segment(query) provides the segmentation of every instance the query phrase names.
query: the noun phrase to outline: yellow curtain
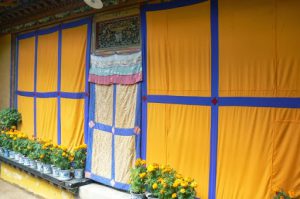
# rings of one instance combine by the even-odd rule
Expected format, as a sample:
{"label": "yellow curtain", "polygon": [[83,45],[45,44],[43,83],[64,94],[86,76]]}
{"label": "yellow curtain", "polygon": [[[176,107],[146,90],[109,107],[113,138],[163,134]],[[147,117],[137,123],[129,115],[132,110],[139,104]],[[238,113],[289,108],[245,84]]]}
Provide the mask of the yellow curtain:
{"label": "yellow curtain", "polygon": [[87,25],[77,27],[63,30],[62,33],[62,42],[61,65],[61,90],[64,92],[85,92],[85,69],[86,53],[87,31]]}
{"label": "yellow curtain", "polygon": [[203,3],[190,6],[156,12],[147,12],[147,68],[148,94],[190,96],[210,96],[210,78],[211,74],[210,67],[210,13],[209,2],[203,2]]}
{"label": "yellow curtain", "polygon": [[22,91],[26,91],[33,92],[34,90],[34,66],[35,46],[35,37],[19,40],[18,65],[18,90]]}
{"label": "yellow curtain", "polygon": [[53,143],[57,143],[57,99],[55,98],[37,98],[37,102],[36,115],[37,119],[36,123],[37,137],[49,140],[52,140]]}
{"label": "yellow curtain", "polygon": [[67,146],[72,147],[72,148],[78,145],[83,143],[84,135],[84,99],[66,99],[62,98],[61,101],[61,144]]}
{"label": "yellow curtain", "polygon": [[217,188],[216,192],[219,199],[230,198],[248,199],[251,198],[271,198],[274,194],[272,189],[278,188],[282,188],[286,191],[292,190],[299,194],[300,178],[300,169],[297,165],[300,160],[299,155],[300,119],[300,109],[284,109],[266,108],[244,107],[220,107],[219,124],[218,162],[217,171]]}
{"label": "yellow curtain", "polygon": [[147,161],[170,165],[180,173],[187,177],[195,178],[199,185],[197,189],[197,195],[202,198],[208,198],[209,168],[210,158],[210,107],[183,105],[157,104],[148,104],[147,154]]}
{"label": "yellow curtain", "polygon": [[40,92],[52,92],[57,91],[57,87],[58,67],[58,32],[54,32],[54,33],[44,35],[40,35],[38,38],[38,42],[37,63],[37,91]]}
{"label": "yellow curtain", "polygon": [[22,116],[22,122],[20,126],[19,127],[20,131],[24,132],[25,133],[31,138],[34,133],[34,99],[31,97],[27,97],[19,96],[17,97],[18,105],[18,110],[21,114]]}
{"label": "yellow curtain", "polygon": [[300,57],[299,50],[300,40],[299,36],[300,32],[300,28],[298,24],[300,2],[293,0],[280,1],[276,0],[258,0],[246,1],[224,0],[219,2],[219,41],[220,61],[219,65],[220,71],[220,96],[259,96],[264,97],[269,96],[296,97],[300,97],[300,78],[298,78],[300,71]]}
{"label": "yellow curtain", "polygon": [[11,34],[7,34],[5,35],[0,36],[0,61],[1,59],[0,66],[0,110],[4,108],[8,108],[10,104],[9,99],[10,101],[10,74],[11,54]]}

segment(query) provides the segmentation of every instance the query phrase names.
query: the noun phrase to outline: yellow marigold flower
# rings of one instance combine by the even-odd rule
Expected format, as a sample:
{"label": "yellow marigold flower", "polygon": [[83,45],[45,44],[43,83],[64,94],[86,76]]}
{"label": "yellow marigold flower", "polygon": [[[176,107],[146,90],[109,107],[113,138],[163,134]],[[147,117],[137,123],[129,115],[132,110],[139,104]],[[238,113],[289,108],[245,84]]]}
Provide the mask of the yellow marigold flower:
{"label": "yellow marigold flower", "polygon": [[175,182],[176,183],[180,184],[182,181],[181,179],[176,179]]}
{"label": "yellow marigold flower", "polygon": [[292,198],[296,197],[295,192],[293,190],[289,190],[291,191],[288,191],[288,195]]}
{"label": "yellow marigold flower", "polygon": [[69,161],[73,161],[74,159],[74,157],[73,156],[69,156]]}
{"label": "yellow marigold flower", "polygon": [[192,178],[188,177],[189,178],[184,178],[185,181],[190,183],[191,182],[193,181]]}
{"label": "yellow marigold flower", "polygon": [[16,126],[12,126],[11,129],[16,130]]}
{"label": "yellow marigold flower", "polygon": [[14,136],[12,135],[8,136],[11,138]]}
{"label": "yellow marigold flower", "polygon": [[164,194],[165,192],[165,190],[163,188],[161,191],[160,189],[160,194]]}
{"label": "yellow marigold flower", "polygon": [[158,188],[157,182],[156,184],[155,182],[152,186],[152,187],[154,190]]}
{"label": "yellow marigold flower", "polygon": [[140,173],[139,176],[140,178],[144,178],[146,175],[146,173],[144,172],[142,173]]}
{"label": "yellow marigold flower", "polygon": [[43,153],[41,156],[40,154],[40,159],[43,159],[45,155]]}
{"label": "yellow marigold flower", "polygon": [[60,146],[60,147],[63,151],[67,151],[67,147],[65,146]]}
{"label": "yellow marigold flower", "polygon": [[174,182],[172,186],[175,188],[177,188],[179,184],[180,183]]}
{"label": "yellow marigold flower", "polygon": [[181,184],[182,187],[187,187],[188,185],[188,183],[184,181],[182,181]]}
{"label": "yellow marigold flower", "polygon": [[62,154],[63,158],[64,157],[67,155],[64,151]]}
{"label": "yellow marigold flower", "polygon": [[153,163],[153,165],[154,169],[158,169],[159,167],[160,166],[156,163]]}
{"label": "yellow marigold flower", "polygon": [[193,188],[197,187],[197,183],[195,181],[191,183],[191,187]]}
{"label": "yellow marigold flower", "polygon": [[181,190],[180,188],[180,193],[185,193],[186,191],[183,187]]}
{"label": "yellow marigold flower", "polygon": [[138,158],[135,163],[135,166],[139,166],[141,162],[141,160],[142,159]]}
{"label": "yellow marigold flower", "polygon": [[155,169],[153,165],[149,165],[147,168],[147,171],[150,172],[154,171]]}
{"label": "yellow marigold flower", "polygon": [[161,165],[160,168],[160,169],[164,170],[165,169],[165,165]]}
{"label": "yellow marigold flower", "polygon": [[163,186],[165,189],[167,186],[167,185],[164,181]]}
{"label": "yellow marigold flower", "polygon": [[140,164],[142,165],[146,165],[146,161],[145,160],[141,160]]}
{"label": "yellow marigold flower", "polygon": [[18,138],[14,137],[13,140],[16,140]]}
{"label": "yellow marigold flower", "polygon": [[177,196],[176,192],[175,194],[174,192],[172,195],[172,198],[176,198]]}

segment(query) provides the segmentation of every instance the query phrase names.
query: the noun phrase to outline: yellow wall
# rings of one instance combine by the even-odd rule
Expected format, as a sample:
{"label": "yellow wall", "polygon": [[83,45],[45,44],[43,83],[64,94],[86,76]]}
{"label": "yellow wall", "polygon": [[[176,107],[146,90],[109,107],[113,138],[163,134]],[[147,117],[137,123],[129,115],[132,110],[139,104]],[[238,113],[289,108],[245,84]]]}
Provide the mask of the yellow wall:
{"label": "yellow wall", "polygon": [[8,107],[9,107],[10,93],[10,72],[11,46],[11,36],[10,34],[6,34],[8,35],[0,36],[0,109],[2,109]]}
{"label": "yellow wall", "polygon": [[50,184],[46,181],[38,178],[33,177],[24,172],[18,170],[6,164],[2,163],[1,164],[1,179],[13,184],[16,184],[21,187],[37,195],[41,196],[46,199],[73,199],[74,197],[72,194],[64,190],[58,188]]}

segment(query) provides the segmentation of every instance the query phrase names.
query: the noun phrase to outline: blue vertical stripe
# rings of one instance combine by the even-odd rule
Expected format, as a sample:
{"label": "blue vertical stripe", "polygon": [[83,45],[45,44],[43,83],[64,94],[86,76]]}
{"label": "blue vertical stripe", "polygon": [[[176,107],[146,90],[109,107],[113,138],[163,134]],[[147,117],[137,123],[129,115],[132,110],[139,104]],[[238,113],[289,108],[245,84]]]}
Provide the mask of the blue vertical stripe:
{"label": "blue vertical stripe", "polygon": [[92,22],[90,19],[87,24],[87,39],[86,56],[85,81],[85,89],[86,97],[85,95],[84,116],[84,142],[87,143],[88,143],[88,138],[89,132],[88,134],[88,130],[89,112],[88,114],[89,108],[89,82],[88,82],[90,63],[90,54],[91,44],[92,26]]}
{"label": "blue vertical stripe", "polygon": [[[140,82],[137,86],[136,104],[135,121],[135,127],[141,127],[141,85]],[[135,140],[136,158],[140,158],[141,156],[141,135],[140,133],[135,135]]]}
{"label": "blue vertical stripe", "polygon": [[[91,172],[92,158],[92,154],[93,138],[93,134],[94,128],[89,128],[88,143],[87,154],[88,152],[86,164],[86,171]],[[90,96],[89,115],[90,121],[96,122],[95,121],[95,84],[90,84]]]}
{"label": "blue vertical stripe", "polygon": [[[219,93],[219,37],[218,6],[218,0],[210,0],[211,28],[211,92],[212,98],[218,99]],[[210,145],[210,163],[209,186],[209,199],[215,199],[216,195],[216,185],[217,165],[217,161],[218,139],[218,104],[212,104],[211,111],[211,130],[210,134],[211,138]]]}
{"label": "blue vertical stripe", "polygon": [[[36,93],[37,89],[37,58],[38,54],[37,56],[38,50],[38,36],[36,31],[35,33],[35,46],[34,63],[34,93]],[[37,115],[36,111],[37,107],[36,102],[36,94],[34,97],[34,135],[36,138],[37,134],[36,125],[37,119]]]}
{"label": "blue vertical stripe", "polygon": [[147,138],[147,103],[146,99],[147,95],[147,35],[146,16],[146,7],[144,7],[141,11],[141,17],[142,46],[142,68],[143,72],[142,93],[142,115],[141,134],[142,132],[141,141],[142,145],[141,146],[141,159],[146,159]]}
{"label": "blue vertical stripe", "polygon": [[57,86],[58,95],[57,100],[57,143],[60,144],[61,144],[61,94],[60,96],[61,90],[61,58],[62,40],[62,33],[61,26],[59,26],[58,37],[58,69]]}
{"label": "blue vertical stripe", "polygon": [[[113,131],[112,134],[112,169],[111,173],[112,175],[111,177],[114,181],[115,177],[115,136]],[[115,126],[116,110],[116,93],[117,87],[114,83],[113,88],[113,120],[112,125],[114,129],[115,132]]]}

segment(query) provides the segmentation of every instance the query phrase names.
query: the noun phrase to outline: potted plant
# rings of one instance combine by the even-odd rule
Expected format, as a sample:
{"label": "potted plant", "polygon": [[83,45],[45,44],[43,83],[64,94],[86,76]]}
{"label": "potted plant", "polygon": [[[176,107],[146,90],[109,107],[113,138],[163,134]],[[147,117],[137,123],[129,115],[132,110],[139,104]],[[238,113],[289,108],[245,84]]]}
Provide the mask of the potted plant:
{"label": "potted plant", "polygon": [[69,180],[71,178],[70,173],[71,164],[70,157],[70,153],[67,149],[66,147],[62,146],[61,145],[57,151],[57,167],[60,168],[60,172],[59,179],[62,180]]}
{"label": "potted plant", "polygon": [[50,156],[52,167],[52,175],[57,178],[59,177],[60,173],[59,163],[60,157],[59,159],[61,149],[59,148],[57,144],[54,144],[51,149],[52,153],[51,151],[51,158]]}
{"label": "potted plant", "polygon": [[7,130],[11,128],[13,126],[17,126],[18,123],[21,122],[21,115],[16,109],[12,109],[8,108],[0,111],[0,130]]}
{"label": "potted plant", "polygon": [[161,169],[160,169],[158,164],[154,163],[147,166],[147,174],[146,187],[148,192],[150,192],[150,194],[146,196],[151,199],[155,198],[158,198],[160,193],[159,180],[161,178],[162,174]]}
{"label": "potted plant", "polygon": [[83,173],[85,165],[87,149],[87,145],[86,144],[82,144],[81,146],[75,147],[73,152],[70,156],[69,159],[72,163],[73,160],[74,176],[74,178],[77,179],[82,179],[83,177]]}
{"label": "potted plant", "polygon": [[[52,173],[51,168],[51,161],[50,156],[51,158],[51,152],[52,144],[49,142],[42,142],[42,147],[39,152],[40,152],[40,158],[39,158],[40,160],[43,164],[43,173],[47,174],[51,174]],[[38,166],[38,163],[37,164]]]}
{"label": "potted plant", "polygon": [[42,145],[38,142],[34,140],[30,140],[28,144],[29,149],[31,150],[28,156],[28,157],[30,161],[30,167],[34,169],[37,169],[37,162],[39,159],[40,155],[40,151],[42,147]]}
{"label": "potted plant", "polygon": [[145,193],[146,189],[145,184],[147,173],[146,163],[144,160],[138,159],[137,159],[135,163],[135,164],[134,168],[131,169],[130,176],[130,188],[131,198],[134,199],[142,199],[145,197]]}

